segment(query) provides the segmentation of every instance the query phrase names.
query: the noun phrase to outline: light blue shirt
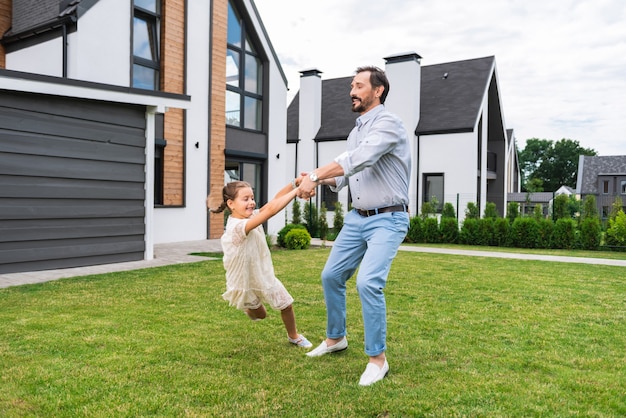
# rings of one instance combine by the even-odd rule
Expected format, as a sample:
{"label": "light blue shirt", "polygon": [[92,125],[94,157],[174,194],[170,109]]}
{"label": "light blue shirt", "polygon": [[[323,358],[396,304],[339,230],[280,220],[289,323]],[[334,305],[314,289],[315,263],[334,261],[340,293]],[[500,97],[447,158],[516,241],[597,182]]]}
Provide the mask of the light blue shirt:
{"label": "light blue shirt", "polygon": [[336,187],[330,188],[334,191],[338,191],[346,186],[350,187],[353,208],[366,210],[402,204],[408,205],[409,199],[408,193],[411,164],[411,152],[407,133],[400,118],[386,110],[383,105],[379,105],[356,119],[356,125],[348,136],[346,151],[333,160],[344,169],[344,176],[335,177]]}

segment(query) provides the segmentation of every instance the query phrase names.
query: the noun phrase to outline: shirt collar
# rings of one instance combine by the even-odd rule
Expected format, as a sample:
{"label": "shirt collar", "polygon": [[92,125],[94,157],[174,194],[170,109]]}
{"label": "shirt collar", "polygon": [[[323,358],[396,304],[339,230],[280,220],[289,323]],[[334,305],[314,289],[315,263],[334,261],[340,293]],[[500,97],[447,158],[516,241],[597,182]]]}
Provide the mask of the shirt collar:
{"label": "shirt collar", "polygon": [[364,114],[360,115],[356,120],[355,123],[358,130],[360,130],[362,126],[366,124],[377,115],[384,110],[384,105],[380,104],[375,107]]}

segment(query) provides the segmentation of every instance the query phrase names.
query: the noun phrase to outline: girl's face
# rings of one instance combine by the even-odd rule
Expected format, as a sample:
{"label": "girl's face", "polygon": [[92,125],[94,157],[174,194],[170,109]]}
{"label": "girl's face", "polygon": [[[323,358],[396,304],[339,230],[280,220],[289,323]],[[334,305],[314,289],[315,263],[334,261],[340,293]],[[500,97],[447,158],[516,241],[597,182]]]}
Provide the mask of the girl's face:
{"label": "girl's face", "polygon": [[250,187],[246,187],[238,189],[235,199],[230,199],[226,202],[231,212],[231,216],[242,219],[249,218],[252,214],[256,206],[252,189]]}

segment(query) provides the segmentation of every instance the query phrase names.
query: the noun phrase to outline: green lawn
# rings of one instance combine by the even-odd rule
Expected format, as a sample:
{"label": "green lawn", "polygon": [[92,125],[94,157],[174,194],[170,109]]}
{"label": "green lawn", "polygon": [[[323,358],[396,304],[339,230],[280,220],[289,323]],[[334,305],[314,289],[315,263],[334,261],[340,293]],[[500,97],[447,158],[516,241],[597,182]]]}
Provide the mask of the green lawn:
{"label": "green lawn", "polygon": [[[400,252],[394,263],[387,287],[389,377],[370,387],[358,387],[358,379],[366,364],[360,307],[353,280],[349,283],[348,307],[349,351],[319,358],[307,358],[302,349],[289,345],[278,312],[271,311],[266,321],[253,322],[223,301],[224,271],[220,260],[68,279],[0,290],[0,417],[123,417],[138,416],[241,417],[444,417],[457,416],[480,417],[613,417],[626,415],[626,276],[624,267],[618,267]],[[322,248],[299,251],[274,251],[276,273],[294,296],[299,328],[315,345],[324,338],[325,312],[319,276],[329,249]]]}

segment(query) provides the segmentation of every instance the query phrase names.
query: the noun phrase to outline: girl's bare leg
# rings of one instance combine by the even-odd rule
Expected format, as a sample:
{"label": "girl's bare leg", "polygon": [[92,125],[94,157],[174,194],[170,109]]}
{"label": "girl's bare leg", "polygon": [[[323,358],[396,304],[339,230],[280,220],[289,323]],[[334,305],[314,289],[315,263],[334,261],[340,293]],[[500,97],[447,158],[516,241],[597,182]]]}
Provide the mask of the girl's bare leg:
{"label": "girl's bare leg", "polygon": [[291,305],[281,311],[281,317],[287,331],[289,338],[295,340],[299,338],[299,334],[298,334],[296,326],[295,314],[292,305]]}
{"label": "girl's bare leg", "polygon": [[265,319],[267,315],[266,309],[265,309],[264,305],[262,305],[258,308],[254,309],[246,309],[245,312],[250,319],[254,321],[259,320]]}

